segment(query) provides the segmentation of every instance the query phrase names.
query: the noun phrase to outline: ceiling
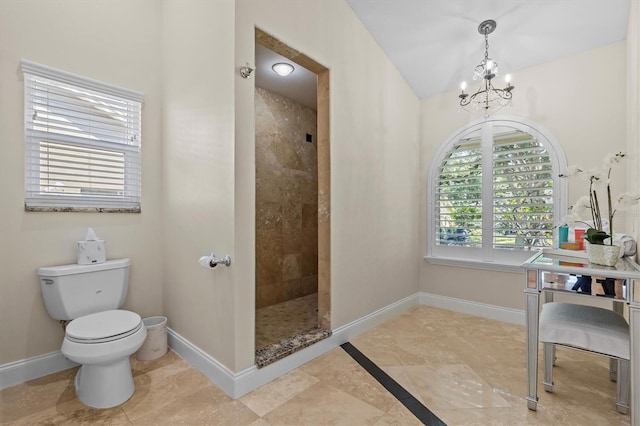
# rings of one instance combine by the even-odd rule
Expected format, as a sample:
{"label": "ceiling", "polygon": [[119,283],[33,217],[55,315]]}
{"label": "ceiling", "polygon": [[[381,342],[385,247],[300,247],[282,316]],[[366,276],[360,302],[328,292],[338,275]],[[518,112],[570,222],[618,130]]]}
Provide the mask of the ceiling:
{"label": "ceiling", "polygon": [[[626,39],[630,0],[390,0],[346,0],[420,99],[459,87],[462,81],[470,82],[475,66],[484,58],[484,36],[478,32],[478,24],[487,19],[494,19],[498,27],[489,37],[489,55],[498,63],[501,74],[510,73],[528,67]],[[513,75],[515,85],[517,86],[517,75]]]}
{"label": "ceiling", "polygon": [[[516,87],[518,70],[626,39],[630,0],[387,0],[346,0],[419,98],[423,98],[458,88],[462,81],[470,82],[475,67],[484,56],[484,37],[478,31],[478,25],[487,18],[497,21],[497,28],[489,37],[489,56],[498,63],[500,74],[513,73],[513,83]],[[305,81],[303,73],[296,77],[296,72],[286,78],[279,77],[270,68],[276,54],[256,45],[256,84],[308,105],[315,105],[315,99],[302,102],[294,97],[315,86],[315,74],[303,69],[312,80]],[[306,84],[305,88],[297,88],[293,83]]]}

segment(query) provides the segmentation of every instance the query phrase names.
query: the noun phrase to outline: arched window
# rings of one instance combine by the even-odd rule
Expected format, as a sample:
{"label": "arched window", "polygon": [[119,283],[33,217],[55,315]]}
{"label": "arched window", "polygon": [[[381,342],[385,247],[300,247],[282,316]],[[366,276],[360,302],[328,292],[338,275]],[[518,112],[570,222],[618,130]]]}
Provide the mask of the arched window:
{"label": "arched window", "polygon": [[431,164],[428,185],[428,257],[434,260],[438,258],[510,265],[519,264],[532,255],[532,250],[557,246],[555,229],[566,213],[566,182],[558,177],[566,168],[566,159],[561,148],[551,135],[539,126],[520,118],[499,117],[475,122],[457,131],[440,147]]}

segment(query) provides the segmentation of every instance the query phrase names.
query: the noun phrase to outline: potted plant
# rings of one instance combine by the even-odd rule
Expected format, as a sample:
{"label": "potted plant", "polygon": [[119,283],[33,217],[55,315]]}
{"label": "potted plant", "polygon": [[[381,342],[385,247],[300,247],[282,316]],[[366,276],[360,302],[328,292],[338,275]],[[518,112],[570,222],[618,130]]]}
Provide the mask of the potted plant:
{"label": "potted plant", "polygon": [[[589,226],[584,235],[586,249],[591,262],[608,266],[613,266],[618,262],[620,247],[614,244],[613,232],[614,216],[618,210],[623,210],[639,202],[640,196],[624,193],[617,197],[615,206],[613,202],[610,179],[613,167],[621,162],[625,156],[623,152],[607,155],[603,167],[587,171],[575,166],[568,167],[567,174],[559,175],[563,177],[578,176],[587,178],[589,182],[589,192],[588,196],[581,197],[572,208],[569,217],[569,222],[582,223]],[[607,210],[606,223],[606,230],[597,190],[606,189],[606,199]],[[582,218],[586,213],[591,215],[591,223],[585,223]]]}

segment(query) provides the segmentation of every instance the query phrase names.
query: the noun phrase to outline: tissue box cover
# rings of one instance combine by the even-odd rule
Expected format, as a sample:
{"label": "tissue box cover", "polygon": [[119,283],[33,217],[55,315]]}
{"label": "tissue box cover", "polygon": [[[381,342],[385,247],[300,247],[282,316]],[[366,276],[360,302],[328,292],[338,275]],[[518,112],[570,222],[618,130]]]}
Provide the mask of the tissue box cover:
{"label": "tissue box cover", "polygon": [[104,263],[106,260],[106,255],[105,244],[104,240],[95,240],[91,241],[78,241],[77,252],[77,264],[91,264]]}

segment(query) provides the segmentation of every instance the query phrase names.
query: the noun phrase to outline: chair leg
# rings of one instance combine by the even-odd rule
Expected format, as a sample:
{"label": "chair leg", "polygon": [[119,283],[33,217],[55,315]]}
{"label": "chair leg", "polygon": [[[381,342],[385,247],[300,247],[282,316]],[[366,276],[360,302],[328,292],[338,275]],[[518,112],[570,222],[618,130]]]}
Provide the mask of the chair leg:
{"label": "chair leg", "polygon": [[609,361],[609,370],[610,380],[614,382],[618,381],[617,380],[617,375],[618,359],[614,358],[610,358]]}
{"label": "chair leg", "polygon": [[627,414],[629,409],[630,373],[630,360],[618,360],[617,373],[618,371],[617,384],[617,399],[616,404],[618,412],[623,414]]}
{"label": "chair leg", "polygon": [[543,379],[544,390],[547,392],[553,392],[553,367],[555,359],[555,345],[551,343],[543,343],[544,359],[544,381]]}

